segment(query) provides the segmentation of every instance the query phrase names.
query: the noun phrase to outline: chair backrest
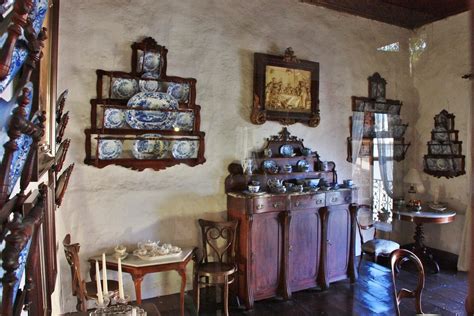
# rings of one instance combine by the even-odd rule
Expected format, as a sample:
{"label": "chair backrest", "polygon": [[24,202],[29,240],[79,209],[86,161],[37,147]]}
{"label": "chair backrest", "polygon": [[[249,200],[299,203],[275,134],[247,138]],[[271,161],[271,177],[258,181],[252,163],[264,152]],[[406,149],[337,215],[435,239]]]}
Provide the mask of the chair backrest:
{"label": "chair backrest", "polygon": [[198,221],[201,228],[203,245],[203,258],[204,262],[209,262],[209,258],[214,258],[214,261],[221,262],[234,263],[235,255],[235,243],[238,221],[230,221],[218,222],[199,219]]}
{"label": "chair backrest", "polygon": [[78,310],[86,309],[85,304],[87,300],[87,292],[85,282],[82,278],[80,270],[80,266],[79,253],[80,245],[77,243],[71,244],[71,237],[68,233],[63,240],[63,244],[66,258],[69,264],[71,269],[72,289],[72,294],[78,298]]}
{"label": "chair backrest", "polygon": [[[425,275],[423,266],[419,258],[413,253],[405,249],[398,249],[393,251],[390,258],[391,264],[392,277],[394,289],[394,300],[396,304],[397,310],[397,315],[400,315],[400,311],[399,307],[400,301],[404,298],[416,298],[416,314],[423,314],[422,310],[421,301],[422,291],[424,287],[425,279]],[[397,292],[396,281],[396,277],[400,270],[402,264],[407,261],[410,261],[414,263],[418,271],[418,281],[416,289],[413,291],[408,290],[404,288]]]}
{"label": "chair backrest", "polygon": [[358,227],[358,231],[360,236],[361,244],[365,243],[364,242],[364,238],[362,230],[363,231],[367,231],[373,229],[373,236],[375,236],[375,232],[376,234],[373,218],[373,211],[371,206],[370,205],[360,204],[362,205],[358,205],[358,207],[356,215],[356,220]]}

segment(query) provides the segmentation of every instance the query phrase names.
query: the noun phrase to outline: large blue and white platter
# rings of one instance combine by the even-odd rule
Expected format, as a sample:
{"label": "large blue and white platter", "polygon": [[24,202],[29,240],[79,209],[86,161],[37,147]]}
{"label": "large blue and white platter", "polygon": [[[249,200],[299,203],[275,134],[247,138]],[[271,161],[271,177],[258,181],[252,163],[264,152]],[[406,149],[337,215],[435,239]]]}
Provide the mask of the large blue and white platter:
{"label": "large blue and white platter", "polygon": [[177,112],[167,111],[160,111],[163,110],[178,110],[178,102],[168,94],[160,92],[139,92],[128,101],[127,106],[131,108],[141,107],[145,109],[151,109],[149,110],[127,110],[125,119],[131,128],[138,129],[163,130],[171,130],[175,127],[175,123],[177,118]]}
{"label": "large blue and white platter", "polygon": [[178,112],[163,111],[157,110],[153,111],[141,110],[127,110],[125,116],[126,121],[129,126],[134,129],[164,130],[170,130],[174,129],[175,124]]}
{"label": "large blue and white platter", "polygon": [[178,109],[178,104],[177,100],[170,95],[166,93],[160,92],[139,92],[132,97],[127,103],[127,106],[131,108],[142,107],[146,109],[151,109],[158,110],[163,109],[174,110]]}
{"label": "large blue and white platter", "polygon": [[99,159],[106,160],[116,159],[121,156],[122,150],[122,141],[119,140],[101,139],[98,142],[98,151]]}
{"label": "large blue and white platter", "polygon": [[181,140],[177,140],[173,142],[172,149],[172,154],[174,158],[179,159],[188,159],[195,158],[197,157],[198,149],[198,141]]}

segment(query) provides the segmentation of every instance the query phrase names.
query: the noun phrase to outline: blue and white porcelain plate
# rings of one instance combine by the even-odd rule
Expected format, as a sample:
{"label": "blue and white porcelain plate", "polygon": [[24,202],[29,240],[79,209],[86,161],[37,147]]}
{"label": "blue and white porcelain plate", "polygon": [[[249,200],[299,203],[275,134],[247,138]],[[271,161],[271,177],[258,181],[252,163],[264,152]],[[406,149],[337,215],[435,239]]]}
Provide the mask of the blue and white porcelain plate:
{"label": "blue and white porcelain plate", "polygon": [[162,83],[156,80],[139,80],[139,88],[141,92],[156,92],[160,91],[162,87]]}
{"label": "blue and white porcelain plate", "polygon": [[180,112],[177,114],[177,118],[175,126],[177,128],[184,131],[189,131],[193,130],[194,124],[194,113],[190,112]]}
{"label": "blue and white porcelain plate", "polygon": [[127,106],[131,108],[139,107],[143,107],[143,108],[156,110],[163,109],[171,109],[173,110],[178,109],[178,104],[177,100],[170,95],[166,93],[160,92],[140,92],[136,94],[128,101]]}
{"label": "blue and white porcelain plate", "polygon": [[284,157],[292,157],[294,153],[294,149],[293,146],[286,144],[287,145],[282,145],[279,150],[281,155]]}
{"label": "blue and white porcelain plate", "polygon": [[267,160],[263,161],[262,165],[265,172],[273,173],[277,171],[278,171],[278,167],[277,163],[273,160]]}
{"label": "blue and white porcelain plate", "polygon": [[190,86],[189,88],[189,84],[185,83],[176,83],[170,82],[168,86],[167,93],[174,97],[174,98],[180,102],[186,102],[188,101]]}
{"label": "blue and white porcelain plate", "polygon": [[119,140],[110,140],[100,139],[99,142],[98,147],[98,151],[99,159],[106,160],[116,159],[117,158],[121,155],[122,151],[122,142]]}
{"label": "blue and white porcelain plate", "polygon": [[178,112],[163,111],[157,110],[153,111],[141,110],[127,110],[125,115],[125,119],[127,123],[131,128],[136,129],[163,130],[173,130],[174,128],[177,117]]}
{"label": "blue and white porcelain plate", "polygon": [[153,78],[155,78],[159,77],[160,65],[160,53],[151,51],[147,51],[143,56],[143,51],[138,51],[138,72],[151,73],[157,76]]}
{"label": "blue and white porcelain plate", "polygon": [[196,158],[197,156],[198,146],[197,141],[180,140],[178,141],[174,141],[172,148],[172,154],[174,158],[179,159],[183,159]]}
{"label": "blue and white porcelain plate", "polygon": [[124,127],[126,123],[124,110],[116,109],[113,108],[109,108],[104,110],[104,127],[107,128],[120,128]]}
{"label": "blue and white porcelain plate", "polygon": [[137,80],[133,79],[125,78],[112,78],[111,98],[120,99],[128,99],[138,92],[138,84]]}
{"label": "blue and white porcelain plate", "polygon": [[[162,158],[166,156],[169,152],[169,148],[168,142],[158,139],[138,139],[133,142],[132,154],[135,158],[140,159],[151,159]],[[161,135],[157,134],[145,134],[140,136],[143,138],[154,138],[161,137]]]}

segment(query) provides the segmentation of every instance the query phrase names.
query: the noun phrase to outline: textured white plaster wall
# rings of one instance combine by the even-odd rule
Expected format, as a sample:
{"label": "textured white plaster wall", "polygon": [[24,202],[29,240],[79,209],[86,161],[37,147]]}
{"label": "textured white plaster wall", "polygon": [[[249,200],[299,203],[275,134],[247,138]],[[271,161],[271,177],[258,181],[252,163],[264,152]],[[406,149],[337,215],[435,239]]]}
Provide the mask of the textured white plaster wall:
{"label": "textured white plaster wall", "polygon": [[[469,199],[469,177],[465,175],[450,179],[434,177],[423,173],[423,157],[427,152],[427,143],[431,138],[431,131],[434,126],[434,116],[444,109],[455,114],[455,125],[459,132],[459,138],[463,143],[463,154],[467,155],[466,164],[469,160],[469,113],[469,108],[471,104],[471,82],[460,77],[466,73],[470,73],[470,30],[469,13],[464,13],[428,25],[416,31],[416,36],[426,40],[427,46],[418,61],[414,63],[413,72],[414,84],[419,100],[418,108],[413,108],[408,117],[411,119],[412,133],[410,139],[412,144],[409,150],[409,158],[406,165],[407,169],[412,166],[420,170],[426,190],[424,200],[428,201],[432,200],[432,190],[435,186],[440,188],[440,200],[446,202],[459,213],[454,223],[442,225],[425,225],[425,241],[428,246],[458,254],[466,209]],[[403,222],[401,240],[405,242],[410,241],[414,225]]]}
{"label": "textured white plaster wall", "polygon": [[[307,145],[318,151],[323,159],[336,161],[340,179],[351,177],[351,165],[346,162],[346,138],[349,134],[348,119],[351,114],[350,96],[354,95],[367,96],[367,77],[378,70],[389,82],[387,96],[405,101],[404,113],[409,113],[417,104],[408,66],[408,39],[411,31],[301,3],[296,0],[215,1],[209,0],[99,0],[78,0],[61,2],[59,69],[59,90],[69,88],[68,110],[72,112],[66,135],[72,139],[68,160],[77,163],[63,205],[58,212],[58,240],[70,231],[74,241],[81,243],[82,273],[87,276],[86,257],[110,249],[118,242],[132,245],[143,239],[158,239],[184,246],[193,246],[198,244],[197,218],[223,218],[226,205],[224,185],[228,164],[238,157],[236,143],[238,131],[245,127],[249,128],[257,146],[261,146],[267,136],[278,132],[282,126],[273,122],[258,127],[249,123],[250,107],[252,100],[253,52],[280,54],[291,45],[299,58],[321,62],[320,102],[322,122],[318,128],[310,128],[297,124],[289,127],[289,131],[305,139]],[[115,166],[99,169],[84,165],[84,129],[89,127],[90,106],[89,99],[95,97],[95,68],[130,71],[130,43],[149,35],[168,48],[168,74],[197,78],[197,102],[202,105],[202,130],[206,132],[206,164],[197,167],[177,166],[158,172],[148,170],[138,172]],[[146,276],[142,287],[145,298],[179,291],[179,280],[175,272]],[[61,286],[58,290],[63,312],[73,310],[76,300],[71,296],[69,271],[60,247]],[[399,41],[402,49],[397,53],[378,52],[375,48]],[[126,292],[134,296],[132,280],[126,275]]]}

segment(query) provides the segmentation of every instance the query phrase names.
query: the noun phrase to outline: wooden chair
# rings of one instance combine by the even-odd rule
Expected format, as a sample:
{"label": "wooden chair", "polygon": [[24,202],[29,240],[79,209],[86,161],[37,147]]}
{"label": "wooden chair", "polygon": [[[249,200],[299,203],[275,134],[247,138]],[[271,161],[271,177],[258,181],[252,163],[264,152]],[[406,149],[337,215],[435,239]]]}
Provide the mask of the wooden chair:
{"label": "wooden chair", "polygon": [[[199,313],[200,303],[200,284],[208,285],[213,284],[217,285],[222,284],[224,289],[223,294],[224,312],[225,316],[229,315],[228,308],[228,298],[229,286],[234,280],[234,275],[237,270],[235,262],[235,241],[238,221],[218,222],[210,221],[199,219],[198,221],[201,228],[203,245],[202,258],[198,259],[194,268],[194,280],[193,284],[197,313]],[[202,279],[204,276],[204,282]]]}
{"label": "wooden chair", "polygon": [[[71,238],[70,234],[67,234],[64,239],[63,242],[66,258],[71,268],[72,286],[72,294],[77,297],[77,302],[76,309],[83,312],[87,311],[86,301],[90,299],[97,299],[97,289],[95,281],[85,282],[82,278],[80,268],[79,251],[80,247],[79,243],[71,244]],[[113,280],[108,280],[108,287],[109,291],[114,291],[118,289],[118,282]]]}
{"label": "wooden chair", "polygon": [[[405,249],[399,249],[394,251],[391,255],[391,265],[392,277],[394,289],[394,300],[396,304],[397,310],[397,315],[400,316],[400,311],[399,306],[401,299],[406,298],[416,298],[416,314],[423,314],[422,310],[421,301],[422,291],[424,287],[425,279],[425,275],[423,266],[419,258],[413,253]],[[413,291],[408,290],[404,288],[397,292],[396,281],[396,276],[399,272],[402,264],[407,261],[412,261],[415,265],[418,271],[418,281],[416,289]]]}
{"label": "wooden chair", "polygon": [[[393,241],[384,239],[376,238],[376,229],[374,225],[372,214],[373,214],[371,206],[360,204],[358,208],[356,216],[356,220],[360,237],[361,247],[361,256],[358,267],[359,271],[364,254],[368,254],[373,256],[375,264],[377,262],[378,256],[382,256],[389,257],[391,253],[395,250],[400,248],[399,244]],[[373,230],[372,239],[365,241],[363,231],[368,231]]]}

